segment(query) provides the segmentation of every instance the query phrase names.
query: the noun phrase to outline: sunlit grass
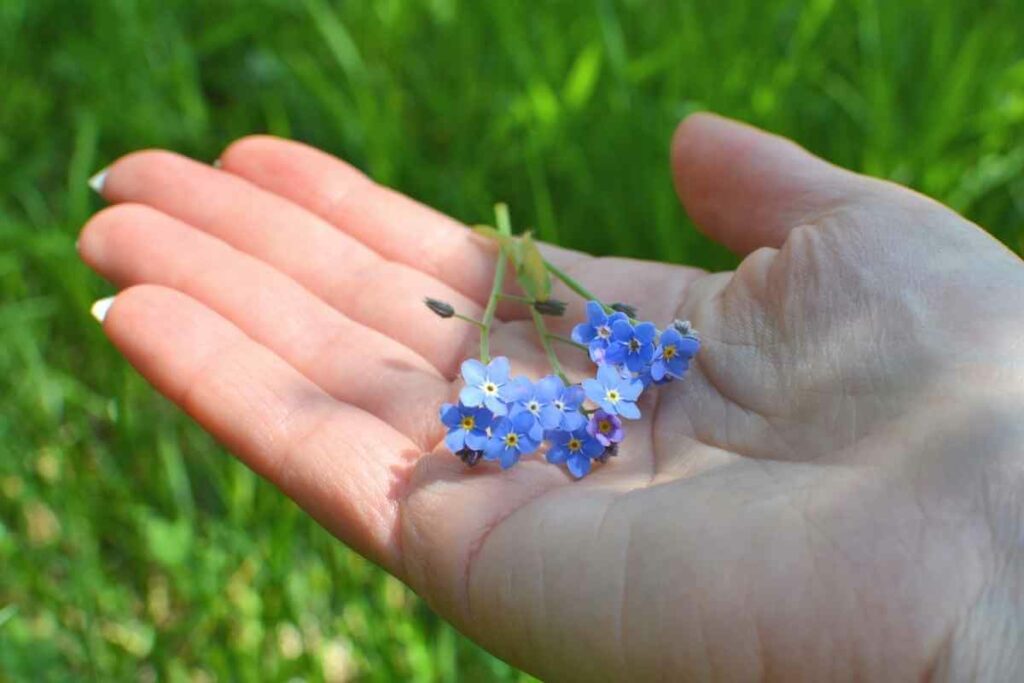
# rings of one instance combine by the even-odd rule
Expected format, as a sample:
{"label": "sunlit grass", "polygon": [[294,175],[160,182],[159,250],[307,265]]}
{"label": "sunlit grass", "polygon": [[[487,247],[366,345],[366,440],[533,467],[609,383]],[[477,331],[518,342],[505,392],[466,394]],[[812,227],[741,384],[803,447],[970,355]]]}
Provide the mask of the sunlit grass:
{"label": "sunlit grass", "polygon": [[710,108],[788,135],[835,162],[909,184],[954,205],[1019,252],[1024,248],[1024,51],[1020,38],[1024,7],[1020,2],[768,1],[741,3],[636,0],[544,3],[441,0],[363,2],[52,0],[0,1],[0,527],[0,679],[272,680],[350,676],[371,680],[489,680],[521,677],[461,638],[399,584],[340,546],[277,493],[232,460],[125,366],[86,313],[92,300],[112,290],[80,265],[73,250],[77,229],[101,204],[85,187],[88,175],[123,152],[156,145],[213,161],[229,141],[248,132],[270,132],[305,140],[347,158],[375,177],[469,222],[488,220],[494,200],[510,202],[517,225],[531,225],[543,238],[594,251],[729,267],[735,260],[691,229],[671,190],[666,144],[678,119],[693,109]]}

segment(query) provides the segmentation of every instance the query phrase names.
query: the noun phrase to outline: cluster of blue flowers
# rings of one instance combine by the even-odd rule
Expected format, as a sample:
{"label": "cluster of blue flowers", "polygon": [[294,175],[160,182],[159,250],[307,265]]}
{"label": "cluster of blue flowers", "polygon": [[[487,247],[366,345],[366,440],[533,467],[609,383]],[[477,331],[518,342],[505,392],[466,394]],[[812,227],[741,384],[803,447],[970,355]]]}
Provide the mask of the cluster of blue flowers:
{"label": "cluster of blue flowers", "polygon": [[701,344],[688,323],[677,321],[662,332],[651,322],[636,322],[619,310],[609,313],[596,301],[587,302],[587,320],[573,328],[572,340],[586,347],[598,369],[595,377],[570,386],[552,374],[535,382],[524,376],[511,377],[508,358],[496,357],[487,365],[476,359],[465,360],[460,371],[465,382],[457,404],[443,404],[439,416],[447,429],[446,446],[469,466],[481,460],[497,460],[503,469],[514,466],[522,457],[538,451],[546,440],[549,445],[546,456],[549,463],[564,464],[574,477],[581,478],[590,472],[593,461],[603,462],[615,454],[625,435],[622,419],[635,420],[642,417],[637,402],[645,388],[682,378]]}

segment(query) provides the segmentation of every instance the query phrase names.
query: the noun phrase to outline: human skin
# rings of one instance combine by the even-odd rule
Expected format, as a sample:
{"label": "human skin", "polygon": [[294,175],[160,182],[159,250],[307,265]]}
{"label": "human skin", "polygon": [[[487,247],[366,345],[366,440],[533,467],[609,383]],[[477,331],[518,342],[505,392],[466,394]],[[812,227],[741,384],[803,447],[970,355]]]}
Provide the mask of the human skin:
{"label": "human skin", "polygon": [[[505,472],[487,462],[469,470],[442,447],[438,407],[457,393],[459,362],[476,354],[477,330],[435,317],[420,301],[428,294],[477,317],[486,302],[495,263],[494,248],[455,221],[376,184],[345,163],[297,143],[265,137],[243,138],[224,151],[219,170],[164,151],[134,152],[111,166],[101,193],[113,205],[89,220],[79,250],[88,265],[121,288],[102,326],[137,370],[248,465],[291,497],[337,537],[403,580],[462,631],[499,656],[546,680],[1019,680],[1024,672],[1024,560],[1019,549],[1024,532],[1024,270],[1021,260],[975,225],[925,196],[827,164],[788,141],[710,114],[697,114],[682,122],[671,145],[677,191],[698,228],[745,257],[735,272],[718,272],[547,248],[547,255],[603,298],[639,304],[646,320],[690,319],[701,333],[702,348],[685,379],[646,393],[619,455],[580,481],[534,457]],[[502,305],[491,345],[520,373],[547,374],[546,361],[526,311]],[[553,324],[564,334],[583,316],[580,298],[555,290],[571,309]],[[594,370],[568,346],[561,354],[577,379]]]}

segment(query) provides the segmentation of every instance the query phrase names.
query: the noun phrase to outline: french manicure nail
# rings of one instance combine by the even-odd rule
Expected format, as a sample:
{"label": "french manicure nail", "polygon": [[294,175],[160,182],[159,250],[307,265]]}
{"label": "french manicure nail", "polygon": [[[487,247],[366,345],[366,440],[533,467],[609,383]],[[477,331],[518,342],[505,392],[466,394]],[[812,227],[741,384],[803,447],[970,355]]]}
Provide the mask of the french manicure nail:
{"label": "french manicure nail", "polygon": [[108,297],[96,301],[90,308],[90,312],[95,319],[101,323],[103,323],[114,301],[115,297]]}
{"label": "french manicure nail", "polygon": [[110,168],[105,168],[89,178],[88,183],[89,187],[97,193],[101,195],[109,169]]}

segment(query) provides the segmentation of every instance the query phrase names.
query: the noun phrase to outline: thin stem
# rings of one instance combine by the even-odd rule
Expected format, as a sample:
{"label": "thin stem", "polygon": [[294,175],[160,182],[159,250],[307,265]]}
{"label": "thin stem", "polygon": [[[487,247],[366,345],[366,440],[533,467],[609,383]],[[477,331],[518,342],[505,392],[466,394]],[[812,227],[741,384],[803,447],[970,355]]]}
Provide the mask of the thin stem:
{"label": "thin stem", "polygon": [[566,384],[570,384],[569,380],[564,371],[551,344],[550,337],[542,316],[536,310],[531,308],[531,313],[543,347],[548,357],[550,363],[553,370]]}
{"label": "thin stem", "polygon": [[533,306],[534,300],[530,298],[518,295],[503,292],[499,292],[498,295],[499,298],[517,302]]}
{"label": "thin stem", "polygon": [[484,324],[480,321],[475,319],[458,313],[457,312],[452,314],[452,317],[464,321],[473,325],[483,330]]}
{"label": "thin stem", "polygon": [[[550,262],[545,260],[545,265],[548,271],[558,279],[564,283],[567,287],[587,300],[592,300],[596,302],[603,308],[606,313],[610,314],[615,311],[612,307],[604,303],[577,281],[565,272]],[[631,323],[637,323],[636,319],[627,316]]]}
{"label": "thin stem", "polygon": [[[504,282],[506,269],[506,258],[504,252],[499,248],[494,278],[490,295],[481,322],[480,347],[480,361],[486,364],[490,363],[489,340],[490,331],[493,324],[499,297]],[[507,236],[511,236],[511,226],[507,204],[503,203],[495,204],[496,226],[499,233]]]}
{"label": "thin stem", "polygon": [[570,338],[560,335],[552,333],[548,333],[548,338],[554,340],[570,345],[582,350],[589,351],[589,349],[586,345],[576,342]]}
{"label": "thin stem", "polygon": [[578,294],[585,299],[597,301],[609,312],[611,311],[610,307],[600,302],[597,297],[576,280],[549,261],[545,260],[545,265],[549,272],[564,283],[570,289]]}

